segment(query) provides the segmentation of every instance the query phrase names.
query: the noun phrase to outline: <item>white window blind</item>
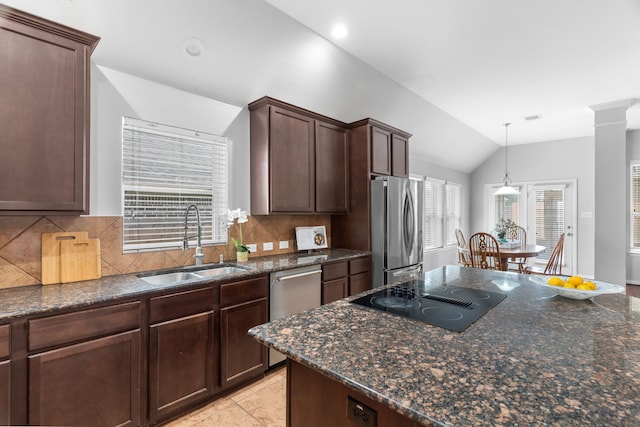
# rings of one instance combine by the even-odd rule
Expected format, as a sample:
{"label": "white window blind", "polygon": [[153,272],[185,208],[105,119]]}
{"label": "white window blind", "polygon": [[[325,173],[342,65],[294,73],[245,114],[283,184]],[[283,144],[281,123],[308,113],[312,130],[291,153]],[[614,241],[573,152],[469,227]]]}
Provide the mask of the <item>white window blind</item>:
{"label": "white window blind", "polygon": [[631,191],[630,222],[631,238],[630,240],[632,249],[640,249],[640,162],[632,162],[630,166],[631,180]]}
{"label": "white window blind", "polygon": [[457,241],[455,235],[455,231],[457,228],[461,228],[461,185],[447,182],[445,186],[446,190],[446,239],[445,241],[446,245],[457,245]]}
{"label": "white window blind", "polygon": [[[184,234],[185,211],[189,205],[195,204],[200,212],[203,244],[227,243],[226,224],[228,197],[228,140],[223,137],[125,117],[123,123],[122,183],[123,187],[123,251],[129,252],[180,247]],[[189,215],[189,236],[196,235],[196,215],[192,210]]]}
{"label": "white window blind", "polygon": [[[564,220],[565,216],[564,187],[559,188],[545,187],[535,187],[535,192],[536,244],[544,246],[548,248],[554,248],[560,235],[564,232],[565,225]],[[552,250],[547,250],[536,257],[541,260],[548,260],[551,254]]]}
{"label": "white window blind", "polygon": [[444,205],[445,183],[446,182],[430,178],[426,178],[424,184],[424,190],[425,194],[424,201],[424,246],[425,250],[443,247],[444,237]]}

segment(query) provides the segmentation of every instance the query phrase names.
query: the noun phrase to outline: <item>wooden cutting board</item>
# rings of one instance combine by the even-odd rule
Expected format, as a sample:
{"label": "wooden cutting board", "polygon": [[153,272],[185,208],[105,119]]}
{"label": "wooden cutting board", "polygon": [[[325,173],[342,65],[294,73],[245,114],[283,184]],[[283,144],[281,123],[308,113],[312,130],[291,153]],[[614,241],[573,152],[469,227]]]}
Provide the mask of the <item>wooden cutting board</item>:
{"label": "wooden cutting board", "polygon": [[96,279],[101,277],[101,266],[100,243],[100,239],[78,239],[74,240],[64,240],[60,242],[60,279],[61,283],[66,283],[79,281]]}
{"label": "wooden cutting board", "polygon": [[81,239],[88,239],[88,232],[83,231],[77,232],[69,232],[47,233],[43,233],[41,237],[42,281],[42,285],[60,283],[60,242],[65,241],[69,241]]}

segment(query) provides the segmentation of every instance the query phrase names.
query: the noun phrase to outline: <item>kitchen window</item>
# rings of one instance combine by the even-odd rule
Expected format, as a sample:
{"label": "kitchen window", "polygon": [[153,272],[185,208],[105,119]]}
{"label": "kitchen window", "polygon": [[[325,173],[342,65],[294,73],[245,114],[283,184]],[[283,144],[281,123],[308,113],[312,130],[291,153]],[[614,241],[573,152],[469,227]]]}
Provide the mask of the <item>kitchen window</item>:
{"label": "kitchen window", "polygon": [[640,161],[635,161],[630,164],[630,187],[631,191],[630,210],[630,228],[631,232],[630,241],[631,250],[635,252],[640,252]]}
{"label": "kitchen window", "polygon": [[[200,212],[203,244],[227,244],[227,234],[224,225],[227,218],[228,196],[228,139],[219,136],[131,118],[123,117],[122,183],[123,195],[123,252],[175,249],[181,247],[184,234],[185,211],[189,205],[195,204]],[[192,211],[189,216],[189,237],[196,234],[195,216]]]}
{"label": "kitchen window", "polygon": [[445,181],[427,177],[424,181],[424,225],[423,229],[424,237],[424,246],[425,250],[441,248],[449,245],[453,245],[457,244],[455,236],[455,229],[461,227],[461,185]]}

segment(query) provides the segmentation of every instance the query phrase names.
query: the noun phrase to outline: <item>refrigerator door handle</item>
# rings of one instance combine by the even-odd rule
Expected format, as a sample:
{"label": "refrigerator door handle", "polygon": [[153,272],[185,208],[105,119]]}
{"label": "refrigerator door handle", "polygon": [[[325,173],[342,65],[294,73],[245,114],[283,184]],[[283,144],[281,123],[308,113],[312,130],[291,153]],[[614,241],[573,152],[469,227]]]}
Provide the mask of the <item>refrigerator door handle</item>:
{"label": "refrigerator door handle", "polygon": [[399,276],[409,275],[415,273],[417,273],[421,271],[421,267],[420,266],[413,269],[408,270],[404,270],[392,273],[392,276],[396,277]]}
{"label": "refrigerator door handle", "polygon": [[403,206],[403,231],[405,247],[407,254],[411,255],[414,244],[415,234],[414,204],[412,194],[408,185],[405,190],[405,194]]}

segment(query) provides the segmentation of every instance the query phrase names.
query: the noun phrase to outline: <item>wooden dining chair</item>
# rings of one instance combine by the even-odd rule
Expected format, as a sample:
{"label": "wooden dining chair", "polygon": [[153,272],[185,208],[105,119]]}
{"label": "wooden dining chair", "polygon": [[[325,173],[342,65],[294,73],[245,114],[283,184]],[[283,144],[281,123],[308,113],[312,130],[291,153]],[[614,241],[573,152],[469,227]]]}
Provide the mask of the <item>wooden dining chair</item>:
{"label": "wooden dining chair", "polygon": [[494,236],[488,233],[480,232],[471,236],[469,240],[469,245],[472,267],[476,268],[487,269],[502,270],[500,254],[498,242]]}
{"label": "wooden dining chair", "polygon": [[458,263],[466,267],[471,267],[471,260],[468,248],[466,248],[467,243],[463,233],[458,227],[455,231],[455,234],[458,246],[457,248],[458,252]]}
{"label": "wooden dining chair", "polygon": [[562,266],[563,258],[563,248],[565,235],[566,234],[562,233],[559,238],[547,263],[544,270],[540,271],[540,270],[530,266],[526,267],[524,273],[529,274],[554,275],[561,275]]}
{"label": "wooden dining chair", "polygon": [[[511,240],[516,240],[520,241],[521,246],[526,246],[527,242],[527,235],[526,231],[523,227],[519,226],[515,226],[510,229],[507,237]],[[527,265],[527,257],[513,257],[508,262],[509,266],[514,265],[513,270],[523,273]]]}

